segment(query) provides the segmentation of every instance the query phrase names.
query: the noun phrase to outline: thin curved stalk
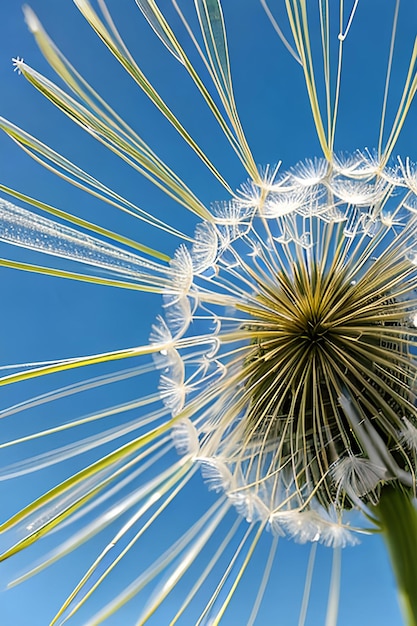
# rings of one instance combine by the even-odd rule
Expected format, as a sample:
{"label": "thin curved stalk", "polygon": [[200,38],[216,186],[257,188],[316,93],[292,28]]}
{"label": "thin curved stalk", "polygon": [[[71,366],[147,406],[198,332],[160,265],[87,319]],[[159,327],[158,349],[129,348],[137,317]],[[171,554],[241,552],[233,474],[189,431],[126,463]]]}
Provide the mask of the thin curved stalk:
{"label": "thin curved stalk", "polygon": [[401,607],[407,626],[417,626],[417,595],[416,591],[417,569],[417,513],[409,494],[391,486],[387,486],[382,489],[380,500],[375,510],[380,521],[381,529],[390,557],[392,566],[397,582]]}

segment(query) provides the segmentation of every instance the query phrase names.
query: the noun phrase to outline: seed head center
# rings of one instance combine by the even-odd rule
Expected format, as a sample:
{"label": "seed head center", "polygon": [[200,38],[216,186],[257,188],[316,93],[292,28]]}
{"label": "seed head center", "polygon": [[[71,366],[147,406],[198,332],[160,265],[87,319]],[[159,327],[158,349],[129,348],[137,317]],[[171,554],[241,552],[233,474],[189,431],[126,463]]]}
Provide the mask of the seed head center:
{"label": "seed head center", "polygon": [[304,336],[309,343],[311,347],[315,346],[316,344],[323,343],[325,339],[326,334],[328,330],[324,325],[321,320],[313,316],[309,320],[308,318],[305,328],[305,332]]}

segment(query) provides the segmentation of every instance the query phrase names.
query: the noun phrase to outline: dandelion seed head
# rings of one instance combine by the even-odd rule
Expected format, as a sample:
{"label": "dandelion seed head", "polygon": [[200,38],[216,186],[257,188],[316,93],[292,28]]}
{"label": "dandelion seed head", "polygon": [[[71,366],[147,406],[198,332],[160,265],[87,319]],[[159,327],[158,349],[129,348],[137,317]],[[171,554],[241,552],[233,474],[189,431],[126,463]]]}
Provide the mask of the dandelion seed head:
{"label": "dandelion seed head", "polygon": [[270,193],[265,201],[264,201],[262,209],[262,215],[267,219],[280,217],[295,211],[301,212],[302,208],[306,205],[311,206],[306,202],[313,199],[308,197],[308,195],[301,192],[285,192],[276,192]]}
{"label": "dandelion seed head", "polygon": [[181,245],[175,252],[174,257],[170,263],[172,276],[173,293],[178,293],[179,298],[187,294],[192,283],[193,277],[193,263],[189,252],[185,246]]}
{"label": "dandelion seed head", "polygon": [[[409,259],[416,231],[415,216],[406,206],[409,190],[405,177],[394,186],[390,174],[379,172],[370,156],[360,152],[342,165],[307,160],[279,178],[292,183],[287,187],[272,180],[262,202],[248,213],[247,197],[217,204],[214,242],[221,239],[223,246],[210,246],[211,262],[219,271],[211,277],[201,276],[196,270],[187,285],[191,314],[189,325],[175,345],[179,357],[184,359],[184,385],[192,381],[186,402],[197,401],[200,407],[193,421],[199,442],[198,459],[210,488],[225,493],[240,514],[249,521],[264,520],[275,534],[286,534],[300,542],[318,541],[327,545],[349,545],[356,542],[342,520],[343,512],[362,502],[376,503],[380,484],[391,479],[406,483],[414,471],[414,458],[403,445],[399,450],[393,443],[393,435],[406,424],[417,425],[414,387],[411,383],[416,367],[411,354],[417,278],[415,266]],[[219,344],[214,357],[225,368],[221,377],[212,377],[192,364],[192,349],[200,349],[212,332]],[[194,268],[193,254],[200,258],[199,244],[189,254]],[[216,317],[216,326],[210,330],[210,319]],[[294,171],[304,179],[298,183]],[[198,242],[203,237],[198,226]]]}
{"label": "dandelion seed head", "polygon": [[[170,330],[165,320],[162,316],[158,316],[155,323],[152,325],[152,329],[149,340],[153,344],[160,344],[164,345],[172,343],[172,335]],[[167,354],[167,349],[164,347],[159,353],[166,356]]]}
{"label": "dandelion seed head", "polygon": [[413,451],[417,451],[417,428],[415,424],[414,424],[405,417],[403,419],[403,426],[400,430],[399,435],[401,443],[404,443],[409,449]]}
{"label": "dandelion seed head", "polygon": [[184,455],[190,455],[195,458],[198,454],[200,449],[197,430],[190,420],[181,420],[173,427],[172,436],[176,448],[179,454]]}
{"label": "dandelion seed head", "polygon": [[323,182],[325,179],[329,170],[328,162],[324,159],[314,158],[316,159],[308,159],[305,161],[300,163],[295,167],[291,171],[292,178],[296,184],[307,187],[312,187]]}
{"label": "dandelion seed head", "polygon": [[214,266],[217,257],[218,243],[218,236],[215,229],[211,224],[205,223],[201,223],[197,225],[194,235],[194,243],[193,243],[191,256],[194,274],[201,274]]}
{"label": "dandelion seed head", "polygon": [[359,497],[369,496],[372,492],[374,501],[377,501],[377,487],[385,480],[389,480],[390,477],[386,468],[382,464],[378,466],[374,464],[368,459],[358,457],[351,453],[338,461],[332,469],[333,478],[336,484],[339,493],[347,493],[354,494],[353,497]]}
{"label": "dandelion seed head", "polygon": [[[26,21],[39,47],[60,81],[55,84],[17,57],[14,68],[75,123],[176,203],[199,220],[192,234],[135,204],[24,130],[0,117],[0,128],[36,160],[83,191],[176,240],[174,256],[1,186],[7,193],[36,207],[34,213],[2,200],[0,240],[48,256],[48,267],[2,258],[2,266],[157,295],[161,308],[146,345],[76,358],[25,364],[22,371],[1,377],[4,384],[127,358],[147,358],[134,375],[159,377],[159,386],[135,399],[1,445],[8,447],[136,412],[135,419],[4,469],[4,477],[24,475],[125,437],[122,442],[1,524],[12,539],[2,558],[7,558],[59,526],[64,528],[88,514],[92,517],[28,573],[39,571],[123,517],[123,521],[52,621],[71,618],[137,541],[143,539],[198,470],[216,502],[196,521],[189,523],[195,507],[187,508],[187,529],[88,623],[101,623],[166,570],[154,592],[148,593],[140,623],[146,623],[190,568],[200,572],[170,624],[177,623],[209,585],[211,573],[229,550],[232,555],[200,615],[186,622],[219,624],[265,528],[274,538],[249,621],[254,624],[271,571],[278,537],[284,536],[302,544],[318,544],[337,549],[357,543],[357,531],[368,531],[360,522],[351,527],[352,511],[361,511],[376,521],[371,507],[381,508],[385,491],[415,496],[417,465],[416,357],[417,295],[417,167],[408,157],[392,159],[417,86],[415,46],[396,108],[391,92],[399,1],[395,4],[377,148],[337,153],[338,131],[344,95],[345,49],[350,42],[358,0],[347,15],[342,4],[321,3],[315,9],[298,0],[284,3],[292,38],[289,42],[265,1],[260,4],[305,81],[308,102],[322,155],[293,164],[258,167],[238,115],[221,0],[195,2],[196,18],[190,24],[175,0],[168,11],[162,2],[139,0],[135,3],[157,37],[203,98],[247,178],[235,192],[220,159],[216,163],[147,75],[127,47],[104,1],[74,0],[77,8],[122,67],[225,191],[211,205],[159,155],[77,71],[54,44],[31,9],[24,8]],[[1,411],[3,416],[130,378],[130,371],[108,375],[38,396]],[[336,623],[340,561],[335,551],[326,624]],[[304,623],[314,559],[310,557],[299,623]],[[81,274],[60,268],[64,261],[88,266]],[[179,38],[168,20],[170,9],[178,15]],[[206,70],[200,75],[188,50],[195,51]],[[230,530],[222,534],[232,509],[237,513]],[[174,448],[182,458],[171,461]]]}

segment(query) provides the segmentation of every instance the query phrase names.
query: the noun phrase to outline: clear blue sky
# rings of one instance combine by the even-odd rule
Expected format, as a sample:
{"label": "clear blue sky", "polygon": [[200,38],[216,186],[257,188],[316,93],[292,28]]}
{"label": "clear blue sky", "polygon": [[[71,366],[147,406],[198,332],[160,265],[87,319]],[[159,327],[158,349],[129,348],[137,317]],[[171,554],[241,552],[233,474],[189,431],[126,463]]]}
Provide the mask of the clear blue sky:
{"label": "clear blue sky", "polygon": [[[96,287],[3,270],[1,274],[2,295],[0,349],[0,365],[92,353],[145,343],[161,304],[158,298],[104,287]],[[231,51],[231,61],[239,112],[257,163],[264,165],[282,160],[284,169],[305,158],[320,157],[300,69],[278,40],[256,0],[224,0]],[[22,13],[17,0],[3,0],[0,9],[0,113],[59,150],[134,202],[192,234],[194,218],[168,200],[126,166],[120,164],[60,114],[13,71],[10,58],[20,56],[33,67],[51,75],[23,21]],[[33,0],[32,6],[51,36],[71,61],[170,165],[180,174],[205,203],[225,199],[223,191],[182,144],[174,132],[130,82],[69,0]],[[373,148],[377,144],[384,79],[394,1],[361,0],[346,47],[346,61],[336,145],[337,150],[351,152],[356,149]],[[125,40],[140,64],[234,188],[246,179],[243,171],[225,143],[198,95],[147,25],[132,0],[108,1]],[[1,183],[172,253],[177,243],[129,220],[44,171],[6,137],[0,136]],[[393,580],[380,538],[364,537],[360,546],[344,550],[339,625],[394,626],[401,623]],[[100,537],[93,544],[30,581],[0,596],[0,622],[2,626],[45,626],[99,548]],[[309,549],[281,540],[265,603],[257,623],[268,626],[297,624]],[[74,399],[5,420],[2,441],[32,430],[138,396],[143,391],[135,380],[114,390],[104,390],[83,400]],[[2,519],[66,473],[54,466],[36,475],[0,485]],[[391,110],[398,98],[417,25],[417,9],[413,0],[403,0],[393,75]],[[331,552],[319,548],[307,626],[322,626]],[[243,583],[244,592],[223,619],[226,626],[244,624],[251,589],[259,583],[268,543],[268,536]],[[186,497],[178,502],[165,534],[171,534],[212,499],[201,479],[196,479]],[[416,106],[395,153],[417,160]],[[45,549],[42,545],[18,557],[15,563],[0,564],[0,586]],[[2,392],[1,407],[47,389],[49,383],[27,384],[22,391],[13,389]],[[138,550],[120,575],[119,583],[135,576],[152,553],[150,545]],[[142,594],[128,606],[123,616],[108,621],[115,626],[123,626],[134,619],[147,594]],[[79,379],[80,375],[63,376],[57,384],[64,385]],[[277,15],[282,14],[284,1],[271,0]],[[14,451],[7,451],[1,464],[15,462]],[[0,255],[11,254],[6,244],[1,246]],[[163,612],[153,624],[165,625]],[[82,626],[82,617],[71,622]],[[92,603],[103,601],[99,593]]]}

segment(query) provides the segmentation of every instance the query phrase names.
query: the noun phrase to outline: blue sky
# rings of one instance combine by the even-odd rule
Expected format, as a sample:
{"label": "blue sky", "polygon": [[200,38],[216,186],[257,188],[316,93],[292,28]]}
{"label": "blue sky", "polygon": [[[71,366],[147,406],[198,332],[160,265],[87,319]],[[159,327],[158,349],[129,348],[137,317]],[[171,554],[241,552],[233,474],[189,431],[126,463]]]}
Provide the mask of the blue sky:
{"label": "blue sky", "polygon": [[[162,302],[156,297],[2,270],[0,365],[87,354],[145,343]],[[224,1],[231,51],[231,61],[238,107],[256,162],[262,165],[282,161],[285,169],[302,159],[320,156],[300,68],[287,53],[255,0]],[[63,153],[139,205],[191,234],[196,220],[107,153],[60,114],[13,70],[10,59],[18,56],[40,71],[52,75],[26,28],[20,8],[15,0],[3,0],[0,10],[0,113]],[[179,173],[206,204],[224,199],[224,192],[183,145],[175,133],[131,83],[82,18],[70,0],[33,0],[32,7],[54,40],[71,61],[170,165]],[[346,61],[336,142],[337,150],[347,152],[376,146],[378,140],[379,122],[394,2],[387,2],[383,10],[379,0],[361,0],[346,46]],[[139,63],[235,189],[246,177],[198,95],[152,32],[132,0],[108,1],[124,37]],[[0,183],[172,253],[177,243],[117,213],[44,171],[6,137],[0,136]],[[393,580],[380,538],[364,537],[360,546],[344,550],[339,626],[349,626],[353,623],[386,626],[401,624]],[[99,540],[16,589],[1,595],[1,626],[44,626],[98,551]],[[291,626],[297,623],[309,550],[282,539],[259,624]],[[3,441],[42,424],[42,428],[94,410],[141,395],[142,390],[135,379],[114,389],[101,389],[82,399],[74,398],[5,420]],[[412,0],[403,0],[388,113],[394,110],[405,74],[417,23],[417,9]],[[53,467],[38,474],[1,485],[2,519],[69,470]],[[194,508],[201,511],[213,499],[200,479],[196,477],[186,498],[181,498],[172,514],[169,528],[160,529],[167,537],[192,518]],[[307,626],[322,626],[329,575],[330,550],[319,549]],[[267,536],[243,584],[243,593],[223,619],[226,626],[245,623],[251,589],[259,583],[268,544]],[[73,373],[53,382],[32,383],[3,391],[2,407],[48,389],[48,385],[66,385],[81,379],[81,374]],[[416,113],[415,106],[395,152],[416,161]],[[43,552],[42,544],[0,567],[0,585],[4,587],[8,579]],[[153,554],[150,544],[134,554],[120,575],[119,584],[135,574]],[[127,607],[123,617],[108,622],[118,626],[134,619],[147,594],[142,594]],[[4,452],[4,464],[16,461],[14,450]],[[14,257],[6,244],[2,246],[1,255]],[[279,16],[284,2],[274,2]],[[154,624],[165,624],[163,612]],[[99,605],[104,596],[91,599]]]}

